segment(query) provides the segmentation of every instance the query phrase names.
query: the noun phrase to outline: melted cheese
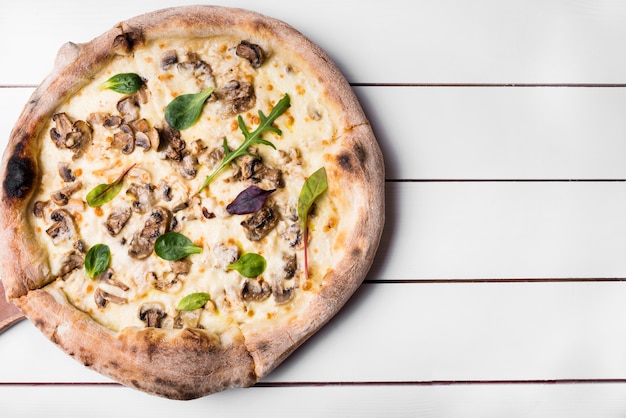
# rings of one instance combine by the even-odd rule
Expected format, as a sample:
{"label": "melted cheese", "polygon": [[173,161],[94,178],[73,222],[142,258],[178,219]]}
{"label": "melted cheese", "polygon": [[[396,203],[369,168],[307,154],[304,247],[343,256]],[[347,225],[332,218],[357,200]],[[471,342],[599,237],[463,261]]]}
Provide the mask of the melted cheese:
{"label": "melted cheese", "polygon": [[[339,215],[327,192],[317,203],[314,216],[310,219],[311,240],[309,251],[310,281],[304,283],[302,247],[292,248],[283,236],[294,222],[289,218],[296,205],[305,178],[324,164],[324,153],[334,153],[335,127],[315,79],[300,71],[297,62],[274,51],[260,68],[254,70],[247,61],[236,56],[235,49],[240,39],[215,38],[192,40],[175,40],[150,44],[128,57],[117,57],[110,66],[58,109],[74,120],[88,120],[93,113],[119,114],[115,105],[124,95],[99,88],[105,80],[118,73],[135,72],[144,79],[149,93],[149,102],[140,106],[140,114],[152,127],[163,128],[164,109],[172,99],[181,94],[198,92],[209,85],[219,87],[233,78],[253,82],[256,98],[255,107],[241,114],[251,132],[258,124],[257,109],[267,114],[286,92],[291,98],[291,108],[275,121],[283,136],[266,133],[263,137],[274,143],[278,150],[265,146],[255,147],[265,164],[282,170],[285,187],[275,191],[270,198],[280,213],[280,221],[267,237],[257,242],[248,240],[240,223],[246,215],[229,215],[224,207],[248,185],[232,179],[232,166],[223,171],[201,195],[201,206],[216,216],[210,220],[194,211],[176,213],[181,232],[202,248],[202,253],[188,256],[191,266],[189,274],[176,276],[177,283],[170,288],[154,287],[153,277],[172,279],[171,265],[154,254],[140,261],[128,256],[128,248],[134,234],[141,230],[150,213],[134,213],[118,235],[112,237],[102,225],[114,208],[132,204],[132,197],[125,192],[132,181],[146,181],[155,186],[164,183],[171,187],[172,201],[165,201],[155,191],[156,205],[172,210],[188,200],[214,168],[202,158],[196,177],[188,181],[182,178],[176,165],[157,151],[138,148],[126,156],[111,145],[114,130],[93,123],[93,142],[81,157],[75,158],[70,150],[57,148],[47,133],[55,126],[52,120],[40,139],[42,148],[39,164],[44,174],[33,202],[48,202],[51,194],[67,185],[58,175],[58,163],[67,163],[82,185],[64,208],[73,214],[78,236],[55,244],[46,232],[52,223],[49,214],[56,206],[51,202],[44,216],[31,218],[33,228],[38,228],[42,246],[49,249],[49,262],[54,275],[60,272],[64,256],[74,250],[76,239],[81,238],[88,248],[98,243],[109,245],[112,254],[110,266],[115,272],[114,279],[128,286],[128,290],[89,278],[82,266],[49,285],[62,290],[72,304],[112,330],[145,326],[137,313],[145,303],[160,303],[167,315],[162,326],[173,326],[177,304],[186,295],[197,292],[208,292],[212,301],[201,311],[198,326],[220,333],[232,325],[261,321],[287,314],[292,305],[301,305],[322,286],[323,278],[334,260],[342,257],[342,247],[336,246]],[[224,245],[237,247],[240,255],[253,251],[265,256],[268,268],[262,275],[266,282],[296,288],[293,302],[278,305],[272,296],[260,302],[246,302],[241,299],[241,290],[246,279],[236,272],[225,270],[220,250]],[[220,100],[210,100],[205,104],[199,122],[180,133],[188,150],[198,138],[206,147],[205,153],[221,148],[225,137],[233,150],[244,140],[234,116],[225,116]],[[211,67],[211,78],[200,80],[192,74],[177,71],[176,65],[166,70],[160,68],[159,61],[164,52],[172,49],[183,62],[188,53],[194,53]],[[121,194],[99,208],[91,208],[85,203],[87,193],[97,185],[112,182],[133,163],[138,167],[127,174]],[[103,308],[98,307],[93,297],[97,288],[125,299],[126,303],[109,303]],[[295,278],[281,279],[285,255],[296,254],[298,266]]]}

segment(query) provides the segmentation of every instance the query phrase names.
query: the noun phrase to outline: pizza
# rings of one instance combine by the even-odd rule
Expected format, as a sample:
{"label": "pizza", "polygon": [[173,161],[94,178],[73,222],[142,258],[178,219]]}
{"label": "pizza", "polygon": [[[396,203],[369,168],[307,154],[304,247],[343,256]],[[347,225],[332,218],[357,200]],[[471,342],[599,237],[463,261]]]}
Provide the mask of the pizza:
{"label": "pizza", "polygon": [[83,364],[127,386],[171,399],[192,399],[233,387],[248,387],[269,373],[339,311],[365,278],[373,260],[384,223],[384,167],[381,152],[366,117],[352,89],[330,58],[316,45],[286,23],[246,10],[209,6],[188,6],[157,11],[126,20],[85,44],[68,43],[61,48],[51,72],[36,89],[16,123],[2,160],[1,239],[9,244],[2,252],[0,265],[7,296],[56,345]]}

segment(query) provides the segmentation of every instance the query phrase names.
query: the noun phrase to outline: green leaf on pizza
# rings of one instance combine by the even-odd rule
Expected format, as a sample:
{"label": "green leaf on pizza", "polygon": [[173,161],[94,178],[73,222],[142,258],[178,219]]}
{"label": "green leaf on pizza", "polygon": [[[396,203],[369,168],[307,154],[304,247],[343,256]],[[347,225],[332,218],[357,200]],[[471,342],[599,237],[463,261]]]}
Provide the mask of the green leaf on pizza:
{"label": "green leaf on pizza", "polygon": [[202,252],[202,247],[196,245],[185,236],[177,232],[168,232],[161,235],[156,239],[154,246],[154,250],[157,255],[164,260],[173,261],[181,259],[192,254],[197,254]]}
{"label": "green leaf on pizza", "polygon": [[181,299],[176,309],[180,311],[189,311],[199,309],[203,307],[210,299],[210,294],[202,292],[196,292],[188,295]]}
{"label": "green leaf on pizza", "polygon": [[113,76],[99,86],[103,89],[109,89],[122,94],[132,94],[138,91],[141,87],[143,83],[142,78],[138,74],[134,73],[120,73]]}
{"label": "green leaf on pizza", "polygon": [[214,90],[214,89],[210,87],[196,94],[185,94],[175,97],[167,106],[165,112],[165,119],[170,126],[177,130],[184,130],[194,125],[199,118],[205,103]]}
{"label": "green leaf on pizza", "polygon": [[85,268],[88,275],[92,278],[97,277],[101,273],[106,270],[109,264],[111,256],[109,247],[104,244],[96,244],[90,248],[85,257]]}
{"label": "green leaf on pizza", "polygon": [[98,207],[110,201],[118,195],[123,186],[123,180],[126,175],[136,164],[133,164],[120,175],[113,183],[107,184],[101,184],[92,189],[86,196],[86,201],[90,207]]}
{"label": "green leaf on pizza", "polygon": [[275,149],[274,145],[260,136],[267,131],[272,132],[278,135],[282,135],[282,131],[273,125],[273,122],[290,107],[290,97],[286,93],[277,104],[273,107],[268,116],[265,116],[263,112],[259,109],[258,114],[261,121],[259,125],[254,131],[250,132],[246,126],[240,114],[238,117],[238,125],[244,137],[244,141],[238,148],[233,151],[229,150],[227,139],[223,140],[224,159],[216,169],[209,175],[205,179],[198,192],[198,193],[208,186],[218,173],[239,157],[245,155],[253,155],[247,149],[254,144],[261,144],[270,146]]}
{"label": "green leaf on pizza", "polygon": [[236,261],[233,263],[228,265],[227,269],[235,270],[245,277],[250,278],[255,278],[262,274],[265,270],[266,266],[266,261],[264,257],[258,254],[254,253],[246,253]]}
{"label": "green leaf on pizza", "polygon": [[308,214],[313,204],[328,187],[326,169],[322,167],[312,174],[305,182],[300,193],[298,203],[298,216],[303,234],[304,256],[304,266],[305,276],[308,280]]}

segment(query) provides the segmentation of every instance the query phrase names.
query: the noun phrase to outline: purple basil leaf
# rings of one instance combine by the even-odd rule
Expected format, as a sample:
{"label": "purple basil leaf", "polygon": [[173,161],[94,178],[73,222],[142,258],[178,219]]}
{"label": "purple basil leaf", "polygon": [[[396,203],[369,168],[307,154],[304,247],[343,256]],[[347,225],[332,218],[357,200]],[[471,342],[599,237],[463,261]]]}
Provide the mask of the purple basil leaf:
{"label": "purple basil leaf", "polygon": [[253,213],[262,208],[267,198],[276,189],[269,190],[265,190],[255,186],[250,186],[239,194],[226,208],[229,214],[248,214]]}

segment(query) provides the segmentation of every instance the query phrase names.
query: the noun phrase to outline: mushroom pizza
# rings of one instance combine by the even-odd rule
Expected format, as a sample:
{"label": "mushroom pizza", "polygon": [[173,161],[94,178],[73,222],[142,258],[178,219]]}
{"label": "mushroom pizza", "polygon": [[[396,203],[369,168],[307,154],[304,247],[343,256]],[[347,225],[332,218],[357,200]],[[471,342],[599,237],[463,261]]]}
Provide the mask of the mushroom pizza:
{"label": "mushroom pizza", "polygon": [[359,286],[371,265],[384,223],[384,173],[382,157],[371,128],[349,84],[322,50],[287,24],[249,11],[209,6],[196,6],[161,10],[127,20],[86,44],[68,43],[61,48],[53,70],[34,93],[17,122],[2,161],[1,237],[8,245],[1,254],[1,272],[8,296],[48,338],[78,361],[130,387],[169,398],[191,399],[232,387],[250,386],[266,375],[335,314]]}

